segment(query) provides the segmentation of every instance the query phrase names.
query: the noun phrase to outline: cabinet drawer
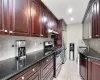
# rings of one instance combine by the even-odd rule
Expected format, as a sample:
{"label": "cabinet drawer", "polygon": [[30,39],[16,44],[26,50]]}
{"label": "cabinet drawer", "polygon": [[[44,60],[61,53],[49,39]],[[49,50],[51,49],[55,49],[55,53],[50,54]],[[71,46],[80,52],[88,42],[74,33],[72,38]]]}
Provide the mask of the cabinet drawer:
{"label": "cabinet drawer", "polygon": [[53,55],[52,55],[48,57],[43,60],[42,60],[40,64],[41,64],[41,67],[47,66],[50,62],[52,59],[53,61]]}
{"label": "cabinet drawer", "polygon": [[40,80],[40,71],[37,72],[28,79],[29,80]]}
{"label": "cabinet drawer", "polygon": [[41,77],[44,78],[49,72],[53,66],[53,60],[50,61],[52,62],[48,63],[50,64],[45,67],[41,68]]}
{"label": "cabinet drawer", "polygon": [[17,75],[10,80],[26,80],[31,76],[37,72],[40,68],[39,69],[39,64],[36,64],[34,65],[22,72]]}
{"label": "cabinet drawer", "polygon": [[50,73],[45,77],[46,78],[42,80],[53,80],[53,67],[50,71]]}

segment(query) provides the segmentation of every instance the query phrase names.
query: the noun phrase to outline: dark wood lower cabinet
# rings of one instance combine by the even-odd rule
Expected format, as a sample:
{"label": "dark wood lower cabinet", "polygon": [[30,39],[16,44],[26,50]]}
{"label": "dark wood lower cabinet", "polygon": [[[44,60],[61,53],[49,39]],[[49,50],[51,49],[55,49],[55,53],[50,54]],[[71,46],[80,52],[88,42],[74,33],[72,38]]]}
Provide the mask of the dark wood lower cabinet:
{"label": "dark wood lower cabinet", "polygon": [[40,71],[37,72],[28,79],[29,80],[40,80]]}
{"label": "dark wood lower cabinet", "polygon": [[80,74],[83,80],[100,80],[100,60],[96,60],[94,59],[88,58],[85,56],[81,54],[80,55]]}
{"label": "dark wood lower cabinet", "polygon": [[89,59],[88,60],[88,80],[100,80],[100,61],[99,60]]}
{"label": "dark wood lower cabinet", "polygon": [[53,80],[53,67],[47,77],[42,80]]}
{"label": "dark wood lower cabinet", "polygon": [[48,57],[43,60],[42,60],[38,63],[37,63],[34,65],[25,70],[20,73],[16,75],[10,79],[8,80],[53,80],[53,63],[54,65],[53,60],[53,56],[50,56]]}
{"label": "dark wood lower cabinet", "polygon": [[87,57],[85,57],[85,56],[80,54],[80,74],[83,79],[83,80],[87,80]]}

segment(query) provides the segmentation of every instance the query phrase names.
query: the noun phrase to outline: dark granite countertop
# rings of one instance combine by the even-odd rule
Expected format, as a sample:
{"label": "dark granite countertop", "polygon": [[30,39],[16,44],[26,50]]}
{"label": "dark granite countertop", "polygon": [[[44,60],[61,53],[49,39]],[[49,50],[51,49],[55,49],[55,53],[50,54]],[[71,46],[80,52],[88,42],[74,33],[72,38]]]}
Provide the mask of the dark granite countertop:
{"label": "dark granite countertop", "polygon": [[45,51],[41,50],[39,51],[38,51],[28,54],[26,59],[24,60],[19,60],[21,61],[14,59],[16,58],[11,58],[6,60],[0,61],[0,80],[6,80],[15,75],[27,68],[31,66],[32,65],[33,65],[39,61],[54,53],[53,51],[52,53],[45,56],[44,57],[44,52]]}
{"label": "dark granite countertop", "polygon": [[96,51],[90,48],[91,49],[87,50],[89,49],[79,48],[79,50],[78,50],[80,54],[82,54],[88,57],[88,58],[97,59],[95,60],[100,60],[100,53],[99,53]]}

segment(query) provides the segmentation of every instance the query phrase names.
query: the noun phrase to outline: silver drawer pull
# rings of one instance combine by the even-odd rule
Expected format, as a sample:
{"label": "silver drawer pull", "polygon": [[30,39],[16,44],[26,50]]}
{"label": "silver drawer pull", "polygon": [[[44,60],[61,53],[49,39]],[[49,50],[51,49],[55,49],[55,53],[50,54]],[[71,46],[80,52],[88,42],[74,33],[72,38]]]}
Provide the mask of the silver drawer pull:
{"label": "silver drawer pull", "polygon": [[10,31],[10,33],[13,33],[13,31]]}
{"label": "silver drawer pull", "polygon": [[96,35],[96,37],[99,37],[99,35]]}
{"label": "silver drawer pull", "polygon": [[26,79],[23,77],[25,76],[20,77],[22,78],[22,80]]}
{"label": "silver drawer pull", "polygon": [[46,61],[48,62],[48,58]]}
{"label": "silver drawer pull", "polygon": [[35,70],[36,69],[32,69],[33,73]]}
{"label": "silver drawer pull", "polygon": [[6,30],[4,30],[4,32],[9,32]]}
{"label": "silver drawer pull", "polygon": [[40,34],[41,37],[44,35]]}

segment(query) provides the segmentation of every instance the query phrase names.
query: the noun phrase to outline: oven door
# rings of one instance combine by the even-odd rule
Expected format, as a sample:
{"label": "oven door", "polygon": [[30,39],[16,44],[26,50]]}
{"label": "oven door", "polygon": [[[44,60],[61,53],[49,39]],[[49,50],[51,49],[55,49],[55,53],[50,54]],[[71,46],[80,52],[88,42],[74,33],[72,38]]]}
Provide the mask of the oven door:
{"label": "oven door", "polygon": [[56,71],[58,68],[62,63],[62,59],[61,54],[57,54],[59,55],[56,55]]}
{"label": "oven door", "polygon": [[56,52],[54,56],[55,56],[54,59],[54,77],[56,78],[58,75],[61,69],[62,63],[61,50],[60,50]]}

